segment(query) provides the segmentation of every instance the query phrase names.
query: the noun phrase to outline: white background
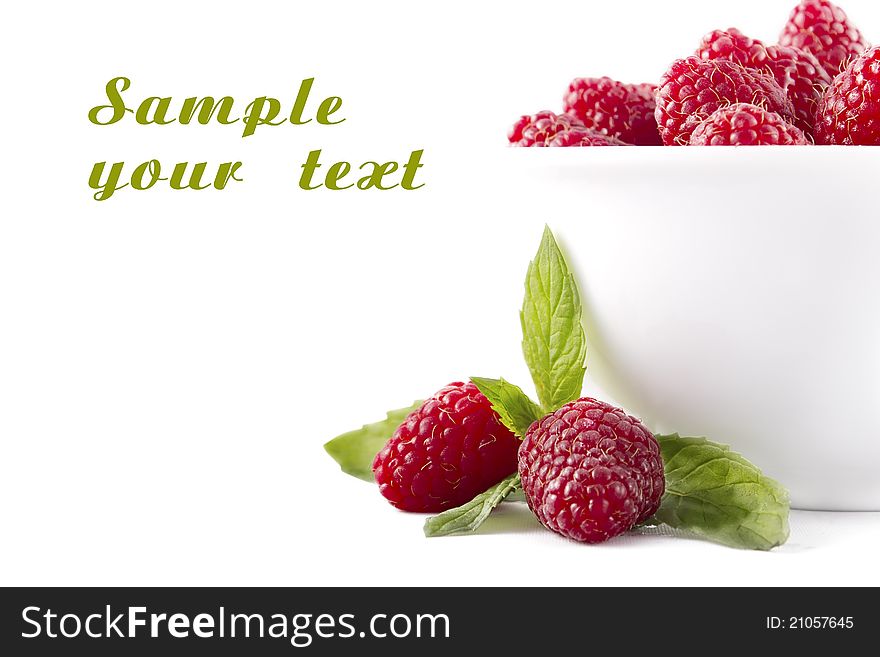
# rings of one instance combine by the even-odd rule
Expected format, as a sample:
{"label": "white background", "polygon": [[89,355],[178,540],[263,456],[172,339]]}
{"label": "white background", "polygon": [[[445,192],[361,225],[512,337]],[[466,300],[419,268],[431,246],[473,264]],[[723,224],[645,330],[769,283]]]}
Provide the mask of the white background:
{"label": "white background", "polygon": [[[517,194],[497,171],[508,125],[520,114],[558,106],[566,84],[574,75],[607,75],[631,81],[655,81],[673,58],[691,53],[704,31],[734,25],[755,36],[773,41],[794,0],[736,2],[526,3],[362,3],[213,2],[18,3],[4,10],[3,148],[0,223],[0,438],[2,442],[0,584],[234,585],[451,584],[879,584],[875,556],[880,543],[880,518],[874,514],[792,514],[792,540],[774,553],[750,553],[668,536],[628,536],[594,548],[578,545],[544,531],[522,506],[507,506],[476,536],[428,540],[421,536],[423,517],[396,512],[366,483],[346,477],[322,450],[324,441],[470,374],[529,382],[519,352],[518,312],[525,269],[548,217],[510,211]],[[344,124],[266,127],[241,140],[239,126],[138,126],[129,117],[114,126],[95,127],[86,120],[89,107],[104,103],[103,85],[117,74],[131,77],[130,106],[150,95],[175,97],[232,94],[242,108],[253,96],[276,96],[288,111],[301,78],[316,77],[310,110],[326,95],[342,96]],[[129,168],[154,157],[164,162],[242,160],[244,181],[222,192],[122,191],[106,202],[95,203],[86,182],[93,162],[124,160]],[[298,166],[312,148],[324,148],[324,161],[405,160],[411,150],[424,147],[423,189],[415,192],[303,192],[297,188]],[[849,0],[844,7],[869,35],[880,41],[880,10],[872,1]]]}

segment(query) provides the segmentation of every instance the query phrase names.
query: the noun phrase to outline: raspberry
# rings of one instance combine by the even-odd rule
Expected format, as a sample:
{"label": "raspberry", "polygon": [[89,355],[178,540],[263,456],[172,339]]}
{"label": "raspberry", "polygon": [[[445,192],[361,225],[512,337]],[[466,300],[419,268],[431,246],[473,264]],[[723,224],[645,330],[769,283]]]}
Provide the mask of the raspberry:
{"label": "raspberry", "polygon": [[873,47],[852,61],[846,69],[835,78],[831,85],[827,88],[820,101],[816,134],[817,142],[821,144],[856,145],[880,145],[880,47]]}
{"label": "raspberry", "polygon": [[811,144],[800,129],[788,123],[777,114],[753,105],[741,103],[720,108],[707,119],[696,127],[691,136],[690,145],[717,146],[801,145]]}
{"label": "raspberry", "polygon": [[606,77],[599,78],[578,78],[572,81],[563,101],[566,113],[575,117],[583,123],[587,128],[635,145],[661,145],[660,139],[654,114],[655,104],[654,95],[655,87],[650,84],[625,84]]}
{"label": "raspberry", "polygon": [[860,54],[867,48],[868,44],[860,32],[848,19],[846,14],[841,8],[826,0],[804,0],[793,9],[779,39],[779,43],[784,46],[793,46],[814,55],[830,75],[834,76],[846,65],[851,58]]}
{"label": "raspberry", "polygon": [[767,50],[769,58],[768,66],[777,81],[787,94],[792,103],[795,112],[794,124],[811,137],[815,129],[819,100],[823,91],[831,82],[831,77],[816,57],[809,53],[792,46],[768,45]]}
{"label": "raspberry", "polygon": [[807,52],[791,46],[767,45],[756,39],[751,39],[734,28],[712,31],[704,37],[696,54],[704,60],[725,59],[746,67],[763,71],[773,77],[791,101],[795,111],[794,124],[808,135],[812,136],[815,124],[818,102],[823,90],[832,80],[815,57]]}
{"label": "raspberry", "polygon": [[524,115],[513,125],[508,135],[509,142],[514,146],[529,147],[543,147],[548,146],[548,142],[558,135],[562,135],[572,130],[577,129],[582,131],[586,129],[582,122],[569,115],[557,115],[551,111],[543,111],[531,116]]}
{"label": "raspberry", "polygon": [[372,468],[381,493],[394,506],[405,511],[434,512],[461,505],[515,471],[519,441],[513,433],[504,426],[488,400],[473,383],[454,382],[443,388],[409,415],[374,459]]}
{"label": "raspberry", "polygon": [[700,58],[705,60],[722,59],[729,60],[746,67],[762,69],[766,64],[768,58],[766,46],[758,40],[750,38],[735,28],[730,28],[726,30],[715,30],[704,36],[696,53]]}
{"label": "raspberry", "polygon": [[661,80],[657,93],[656,117],[661,137],[665,145],[684,145],[689,142],[690,134],[699,123],[721,107],[734,103],[748,102],[780,114],[787,120],[794,120],[794,108],[781,88],[768,74],[722,59],[704,61],[697,57],[693,56],[674,62]]}
{"label": "raspberry", "polygon": [[560,133],[547,142],[545,146],[552,147],[577,147],[600,146],[627,146],[630,145],[612,136],[610,136],[591,130],[573,129]]}
{"label": "raspberry", "polygon": [[608,404],[589,397],[569,403],[530,426],[520,447],[518,468],[527,502],[532,511],[547,528],[576,540],[590,543],[601,542],[626,531],[656,512],[665,488],[664,471],[658,443],[650,431],[636,419]]}

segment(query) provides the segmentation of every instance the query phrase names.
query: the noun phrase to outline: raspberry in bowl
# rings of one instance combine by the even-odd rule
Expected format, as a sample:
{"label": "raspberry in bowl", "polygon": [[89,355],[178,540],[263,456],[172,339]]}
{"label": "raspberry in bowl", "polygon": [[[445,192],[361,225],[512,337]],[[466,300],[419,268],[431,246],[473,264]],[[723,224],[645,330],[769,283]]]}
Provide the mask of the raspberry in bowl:
{"label": "raspberry in bowl", "polygon": [[[589,346],[588,371],[602,394],[642,419],[649,430],[706,436],[732,445],[787,484],[794,506],[817,509],[880,510],[880,418],[873,413],[880,400],[880,225],[875,189],[880,154],[880,52],[843,9],[829,0],[800,0],[789,14],[780,35],[757,38],[733,27],[712,30],[672,62],[654,83],[619,82],[608,77],[577,77],[562,95],[562,116],[548,112],[523,117],[508,139],[520,146],[575,146],[542,153],[507,152],[505,186],[516,194],[500,194],[511,216],[533,216],[549,223],[564,242],[581,281]],[[584,152],[582,146],[635,146]],[[605,138],[582,138],[584,130]]]}

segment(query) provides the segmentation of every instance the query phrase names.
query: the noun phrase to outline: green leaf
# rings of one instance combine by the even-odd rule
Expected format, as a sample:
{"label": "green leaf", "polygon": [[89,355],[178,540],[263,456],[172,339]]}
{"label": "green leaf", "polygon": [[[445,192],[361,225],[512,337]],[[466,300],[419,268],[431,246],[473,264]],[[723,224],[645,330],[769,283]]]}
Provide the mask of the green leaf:
{"label": "green leaf", "polygon": [[389,411],[385,420],[365,425],[360,429],[341,434],[324,445],[325,450],[340,465],[342,470],[348,474],[370,482],[375,482],[372,471],[372,462],[375,456],[382,448],[397,428],[406,418],[409,413],[419,407],[422,402],[418,401],[409,407]]}
{"label": "green leaf", "polygon": [[471,380],[487,398],[505,426],[518,436],[522,437],[533,422],[544,416],[540,408],[517,386],[503,379],[491,379],[471,376]]}
{"label": "green leaf", "polygon": [[545,227],[541,243],[535,258],[529,265],[525,283],[525,294],[521,315],[523,353],[536,387],[539,400],[545,412],[551,412],[560,406],[580,396],[585,372],[586,340],[582,322],[582,310],[577,285],[549,228]]}
{"label": "green leaf", "polygon": [[655,519],[677,528],[685,529],[709,539],[732,547],[768,550],[785,542],[789,534],[789,503],[787,491],[776,481],[763,475],[760,470],[727,446],[709,441],[704,438],[691,438],[672,435],[657,435],[664,463],[666,482],[666,491]]}
{"label": "green leaf", "polygon": [[519,474],[512,474],[497,484],[464,505],[448,510],[436,516],[427,519],[424,526],[425,537],[434,537],[474,531],[486,520],[494,508],[498,506],[504,499],[508,495],[519,488],[520,484]]}

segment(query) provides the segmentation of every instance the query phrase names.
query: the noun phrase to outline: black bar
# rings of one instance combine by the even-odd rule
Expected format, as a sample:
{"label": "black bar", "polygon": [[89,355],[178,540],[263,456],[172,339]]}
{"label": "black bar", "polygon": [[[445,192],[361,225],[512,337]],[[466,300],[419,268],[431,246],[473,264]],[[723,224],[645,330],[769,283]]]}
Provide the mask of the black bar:
{"label": "black bar", "polygon": [[[676,654],[761,654],[781,648],[854,650],[878,634],[876,594],[870,589],[776,588],[271,588],[16,588],[0,590],[0,654],[7,655],[237,655],[281,655],[305,651],[313,655],[377,654],[390,655],[449,655],[452,649],[474,654],[484,645],[497,653],[546,655],[597,654],[597,650],[619,650],[621,655],[665,644]],[[146,624],[134,626],[135,638],[117,636],[128,633],[129,607],[145,607],[133,616]],[[261,615],[263,639],[259,637],[260,618],[249,619],[250,637],[244,637],[244,619],[232,620],[232,614]],[[174,614],[185,614],[174,621],[177,634],[190,633],[185,639],[171,636],[167,620]],[[111,634],[110,638],[86,637],[85,621],[93,614],[89,627],[93,634]],[[160,615],[156,623],[157,638],[151,637],[152,614]],[[78,637],[61,637],[60,619],[67,614],[63,630]],[[195,636],[194,622],[202,634],[214,633],[211,638]],[[276,634],[286,631],[286,638],[268,636],[273,626]],[[297,624],[297,647],[290,641]],[[219,638],[222,617],[224,638]],[[107,625],[107,605],[112,626]]]}

